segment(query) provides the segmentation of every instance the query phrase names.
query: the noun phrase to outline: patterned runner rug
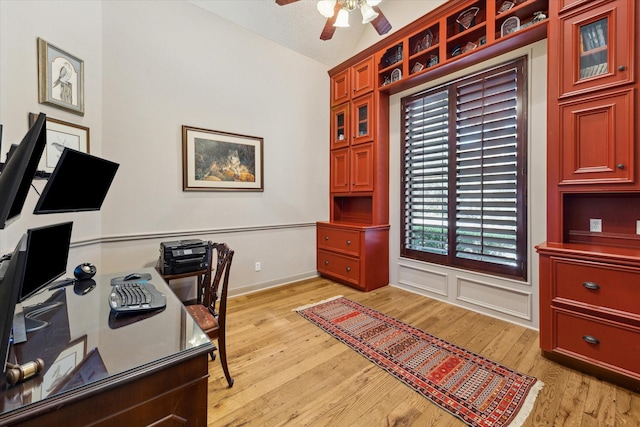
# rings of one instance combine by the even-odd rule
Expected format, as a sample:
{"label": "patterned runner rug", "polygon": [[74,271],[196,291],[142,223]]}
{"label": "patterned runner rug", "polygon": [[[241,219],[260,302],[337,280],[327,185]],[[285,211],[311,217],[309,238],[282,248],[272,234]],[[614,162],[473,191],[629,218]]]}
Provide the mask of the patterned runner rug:
{"label": "patterned runner rug", "polygon": [[542,382],[533,377],[519,373],[479,355],[447,342],[400,321],[338,295],[328,300],[294,309],[301,315],[405,383],[423,396],[471,426],[507,426],[514,427],[522,425],[531,411],[538,393],[543,386]]}

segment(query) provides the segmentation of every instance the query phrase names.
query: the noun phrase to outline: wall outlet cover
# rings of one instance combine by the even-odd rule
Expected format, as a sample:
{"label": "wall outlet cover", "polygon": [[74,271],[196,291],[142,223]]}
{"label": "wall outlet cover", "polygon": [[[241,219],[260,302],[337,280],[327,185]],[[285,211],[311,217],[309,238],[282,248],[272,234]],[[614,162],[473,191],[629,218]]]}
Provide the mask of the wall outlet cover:
{"label": "wall outlet cover", "polygon": [[602,220],[600,219],[590,219],[590,225],[589,223],[590,231],[591,232],[602,232]]}

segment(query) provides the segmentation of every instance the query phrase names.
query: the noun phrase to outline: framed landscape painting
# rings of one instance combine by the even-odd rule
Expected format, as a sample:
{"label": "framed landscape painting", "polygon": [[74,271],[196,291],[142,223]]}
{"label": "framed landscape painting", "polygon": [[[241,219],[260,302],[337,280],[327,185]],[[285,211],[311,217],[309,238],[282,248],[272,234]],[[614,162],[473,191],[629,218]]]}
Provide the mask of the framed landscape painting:
{"label": "framed landscape painting", "polygon": [[183,191],[264,191],[263,180],[263,138],[186,126],[182,125],[183,155]]}

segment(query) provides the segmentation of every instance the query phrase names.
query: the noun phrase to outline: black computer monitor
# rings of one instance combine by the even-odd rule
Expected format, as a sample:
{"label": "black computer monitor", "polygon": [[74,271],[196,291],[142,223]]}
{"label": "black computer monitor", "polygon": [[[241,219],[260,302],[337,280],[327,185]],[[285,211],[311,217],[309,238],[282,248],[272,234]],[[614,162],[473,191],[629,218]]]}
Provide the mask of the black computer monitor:
{"label": "black computer monitor", "polygon": [[19,298],[21,286],[24,276],[26,260],[27,236],[24,235],[9,258],[4,260],[0,266],[0,364],[3,372],[6,372],[6,365],[10,344],[15,307]]}
{"label": "black computer monitor", "polygon": [[38,117],[12,155],[3,166],[0,176],[0,229],[4,229],[9,224],[18,218],[22,210],[32,181],[46,144],[46,116],[41,113]]}
{"label": "black computer monitor", "polygon": [[34,214],[43,214],[67,212],[95,211],[100,209],[113,180],[119,164],[85,153],[65,147],[56,166],[43,190],[34,210]]}
{"label": "black computer monitor", "polygon": [[27,253],[25,271],[18,302],[23,302],[67,272],[67,263],[73,222],[65,222],[53,225],[29,229],[27,233]]}

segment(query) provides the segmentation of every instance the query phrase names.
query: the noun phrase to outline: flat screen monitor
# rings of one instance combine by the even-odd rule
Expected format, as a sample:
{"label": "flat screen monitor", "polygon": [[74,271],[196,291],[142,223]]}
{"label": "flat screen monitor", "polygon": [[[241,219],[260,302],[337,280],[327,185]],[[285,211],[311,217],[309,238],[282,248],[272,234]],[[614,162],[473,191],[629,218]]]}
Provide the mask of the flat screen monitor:
{"label": "flat screen monitor", "polygon": [[66,273],[73,221],[31,229],[27,230],[27,251],[25,272],[18,302],[22,302]]}
{"label": "flat screen monitor", "polygon": [[0,266],[0,363],[3,372],[6,372],[6,365],[10,344],[15,307],[17,303],[19,296],[21,284],[23,280],[25,269],[27,238],[25,234],[16,247],[13,253],[9,259],[4,260]]}
{"label": "flat screen monitor", "polygon": [[46,116],[41,113],[38,117],[12,155],[3,166],[0,176],[0,229],[4,229],[9,224],[18,218],[22,210],[32,181],[46,144]]}
{"label": "flat screen monitor", "polygon": [[34,214],[43,214],[67,212],[95,211],[100,209],[113,180],[119,164],[85,153],[65,147],[35,207]]}

